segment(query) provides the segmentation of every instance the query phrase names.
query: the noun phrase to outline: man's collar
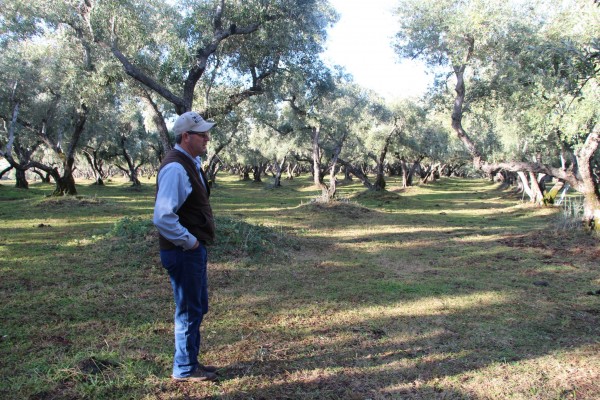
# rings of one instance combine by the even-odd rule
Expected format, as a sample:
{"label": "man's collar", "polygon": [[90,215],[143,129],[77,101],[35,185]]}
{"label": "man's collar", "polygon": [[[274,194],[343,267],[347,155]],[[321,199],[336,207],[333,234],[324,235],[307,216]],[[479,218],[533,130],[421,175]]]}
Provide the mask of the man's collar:
{"label": "man's collar", "polygon": [[183,153],[191,159],[196,163],[202,163],[202,158],[199,156],[195,158],[193,157],[185,150],[178,144],[175,144],[174,149],[175,149]]}

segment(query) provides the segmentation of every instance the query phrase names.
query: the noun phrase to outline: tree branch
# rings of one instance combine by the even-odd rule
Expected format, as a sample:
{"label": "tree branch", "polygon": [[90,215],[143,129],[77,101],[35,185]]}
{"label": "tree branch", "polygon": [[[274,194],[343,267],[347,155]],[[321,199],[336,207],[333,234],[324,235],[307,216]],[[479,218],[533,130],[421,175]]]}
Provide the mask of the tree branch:
{"label": "tree branch", "polygon": [[139,68],[134,65],[116,46],[117,45],[110,46],[101,41],[96,41],[102,46],[110,50],[115,57],[121,62],[127,75],[149,88],[174,105],[176,110],[179,114],[183,113],[186,107],[184,99],[176,95],[146,74]]}

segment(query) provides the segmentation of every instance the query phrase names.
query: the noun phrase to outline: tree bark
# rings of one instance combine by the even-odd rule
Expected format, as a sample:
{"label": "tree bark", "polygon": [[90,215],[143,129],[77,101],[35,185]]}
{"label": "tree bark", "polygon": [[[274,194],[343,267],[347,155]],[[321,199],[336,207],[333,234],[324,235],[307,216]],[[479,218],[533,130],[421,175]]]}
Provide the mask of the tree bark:
{"label": "tree bark", "polygon": [[584,195],[584,223],[591,229],[600,230],[600,196],[599,183],[593,169],[593,157],[595,153],[600,145],[600,123],[597,123],[592,129],[584,144],[577,153],[577,159],[579,167],[579,172],[581,176],[581,182],[577,190]]}
{"label": "tree bark", "polygon": [[336,176],[338,171],[337,165],[339,156],[343,145],[343,141],[345,140],[346,134],[344,134],[342,140],[339,144],[334,151],[333,158],[332,156],[329,178],[329,187],[327,187],[326,196],[326,200],[330,201],[334,199],[337,192],[337,180]]}
{"label": "tree bark", "polygon": [[87,148],[91,149],[91,153],[85,149],[83,152],[84,156],[90,165],[93,172],[96,185],[101,186],[105,185],[103,179],[107,177],[107,174],[103,170],[103,162],[98,156],[97,150],[92,148],[88,146]]}
{"label": "tree bark", "polygon": [[[20,107],[20,103],[16,102],[13,110],[13,114],[10,121],[8,140],[4,151],[0,151],[0,155],[4,156],[9,163],[9,167],[0,174],[0,177],[9,170],[13,168],[15,169],[15,177],[16,179],[15,188],[28,189],[29,187],[25,172],[30,168],[30,161],[33,154],[42,142],[39,141],[27,149],[21,146],[15,135],[15,128],[18,118]],[[13,156],[13,152],[19,157],[19,161],[15,160]]]}
{"label": "tree bark", "polygon": [[142,98],[148,107],[151,112],[152,116],[152,120],[159,133],[160,141],[161,146],[165,154],[173,147],[170,139],[168,129],[163,116],[156,103],[152,98],[150,94],[145,90],[141,90]]}
{"label": "tree bark", "polygon": [[350,173],[349,169],[344,166],[343,170],[344,176],[344,181],[348,182],[352,182],[353,178],[352,177],[351,171]]}
{"label": "tree bark", "polygon": [[26,179],[25,173],[26,171],[20,168],[15,168],[15,176],[16,182],[15,187],[21,189],[28,189],[29,187],[28,182]]}
{"label": "tree bark", "polygon": [[273,174],[274,180],[273,184],[272,186],[276,188],[281,186],[281,178],[283,171],[284,164],[286,163],[286,156],[284,156],[282,161],[279,164],[275,158],[274,163],[273,165],[275,170],[275,173]]}
{"label": "tree bark", "polygon": [[12,165],[9,165],[8,167],[1,171],[0,172],[0,179],[2,179],[5,174],[14,168]]}
{"label": "tree bark", "polygon": [[468,48],[464,62],[462,65],[453,67],[455,75],[457,80],[455,88],[456,94],[452,115],[452,127],[459,138],[467,148],[473,159],[473,162],[476,168],[480,168],[482,157],[473,142],[464,130],[462,126],[462,120],[463,108],[465,100],[465,92],[464,73],[474,50],[474,38],[469,36],[465,38]]}
{"label": "tree bark", "polygon": [[313,138],[312,148],[313,168],[313,179],[315,186],[322,190],[322,195],[325,199],[329,199],[329,191],[326,185],[322,182],[321,171],[321,151],[319,143],[320,137],[320,130],[317,126],[312,128]]}
{"label": "tree bark", "polygon": [[63,160],[63,176],[56,180],[56,188],[53,194],[56,195],[76,195],[77,192],[73,175],[75,159],[75,152],[80,138],[83,133],[89,110],[85,104],[81,104],[81,109],[76,111],[76,119],[70,144],[67,153],[63,154],[57,146],[54,146],[55,150],[58,150],[58,154]]}
{"label": "tree bark", "polygon": [[543,195],[536,179],[535,174],[531,173],[526,174],[526,173],[522,171],[518,171],[517,174],[521,181],[523,190],[528,197],[530,202],[536,204],[541,204],[543,201]]}
{"label": "tree bark", "polygon": [[398,129],[397,125],[397,121],[394,121],[394,126],[393,128],[386,137],[384,144],[380,152],[379,157],[376,161],[377,162],[376,169],[376,177],[373,190],[379,191],[381,190],[385,190],[386,184],[384,173],[385,171],[385,158],[386,158],[390,142],[394,134]]}
{"label": "tree bark", "polygon": [[412,184],[412,183],[409,179],[409,174],[410,170],[406,162],[406,159],[402,156],[400,159],[401,172],[402,176],[402,184],[403,188],[406,188]]}
{"label": "tree bark", "polygon": [[258,163],[252,167],[253,175],[253,182],[258,183],[262,182],[261,176],[265,167],[265,163]]}
{"label": "tree bark", "polygon": [[556,198],[560,192],[561,189],[565,186],[565,182],[563,181],[559,181],[554,184],[554,185],[544,196],[543,201],[545,205],[547,205],[554,204]]}
{"label": "tree bark", "polygon": [[140,164],[136,166],[134,161],[131,156],[127,151],[126,144],[127,139],[125,133],[131,133],[131,126],[127,126],[122,128],[126,131],[121,134],[120,141],[121,152],[123,157],[127,164],[127,169],[117,165],[117,167],[126,173],[129,179],[132,184],[132,186],[137,187],[141,186],[141,182],[140,182],[138,177],[138,173],[140,166],[144,164],[143,159]]}
{"label": "tree bark", "polygon": [[529,171],[529,179],[531,187],[534,197],[532,198],[532,202],[536,204],[542,204],[543,202],[543,195],[542,190],[538,181],[537,175]]}
{"label": "tree bark", "polygon": [[337,166],[340,154],[348,133],[346,130],[334,149],[333,152],[329,170],[329,186],[322,182],[321,176],[321,165],[320,161],[321,155],[321,151],[319,143],[320,132],[320,128],[313,128],[313,167],[315,171],[314,178],[315,185],[321,189],[322,192],[321,201],[328,202],[334,199],[337,191],[337,179],[336,177],[338,170]]}
{"label": "tree bark", "polygon": [[219,154],[214,153],[216,154],[211,155],[206,168],[205,173],[209,182],[213,184],[216,182],[216,177],[217,173],[221,167],[221,160],[218,155]]}
{"label": "tree bark", "polygon": [[14,159],[12,154],[15,141],[15,127],[17,120],[19,112],[20,107],[20,103],[16,102],[13,108],[13,112],[12,117],[10,121],[8,141],[5,150],[0,154],[4,156],[9,163],[11,168],[15,168],[15,174],[16,182],[15,187],[22,189],[28,189],[28,183],[26,179],[25,172],[28,169],[23,167],[22,163],[17,163]]}
{"label": "tree bark", "polygon": [[241,171],[240,171],[242,176],[242,180],[247,181],[251,180],[249,174],[252,167],[248,165],[245,165],[241,167]]}
{"label": "tree bark", "polygon": [[437,164],[432,166],[430,165],[426,171],[423,178],[422,179],[422,183],[427,184],[435,182],[439,177],[439,164]]}
{"label": "tree bark", "polygon": [[37,174],[40,178],[41,182],[45,183],[49,183],[50,181],[49,173],[48,175],[47,172],[45,176],[42,172],[43,171],[38,171],[38,170],[34,168],[31,172]]}
{"label": "tree bark", "polygon": [[287,175],[286,179],[289,180],[293,180],[295,175],[298,168],[298,163],[294,163],[288,162],[287,165],[286,171]]}
{"label": "tree bark", "polygon": [[338,157],[338,162],[344,166],[348,171],[358,178],[365,187],[370,190],[375,190],[375,188],[364,171],[360,168],[355,167],[348,162]]}
{"label": "tree bark", "polygon": [[208,165],[205,172],[209,181],[214,183],[216,180],[216,176],[218,171],[220,167],[221,160],[219,157],[219,153],[233,141],[234,135],[232,134],[227,140],[219,145],[214,151],[211,155],[210,159],[208,161]]}

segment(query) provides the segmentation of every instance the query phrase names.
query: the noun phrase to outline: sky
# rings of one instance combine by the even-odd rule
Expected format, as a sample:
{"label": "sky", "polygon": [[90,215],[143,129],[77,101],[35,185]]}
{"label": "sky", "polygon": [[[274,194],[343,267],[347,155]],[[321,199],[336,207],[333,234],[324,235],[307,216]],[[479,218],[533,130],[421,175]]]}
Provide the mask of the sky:
{"label": "sky", "polygon": [[334,27],[329,29],[326,50],[322,57],[324,61],[331,65],[336,64],[344,66],[349,73],[353,75],[355,82],[365,87],[372,89],[387,99],[420,96],[434,78],[425,74],[422,63],[410,60],[399,61],[390,44],[395,33],[396,20],[391,11],[400,0],[329,0],[340,15],[340,20]]}

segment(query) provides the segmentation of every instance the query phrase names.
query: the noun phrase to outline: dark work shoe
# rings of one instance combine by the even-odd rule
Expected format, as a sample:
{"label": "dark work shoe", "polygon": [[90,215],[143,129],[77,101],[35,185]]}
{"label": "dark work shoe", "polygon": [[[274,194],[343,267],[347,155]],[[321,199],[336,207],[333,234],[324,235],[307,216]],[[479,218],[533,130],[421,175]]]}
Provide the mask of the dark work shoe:
{"label": "dark work shoe", "polygon": [[204,369],[199,368],[189,376],[185,377],[178,377],[172,376],[173,381],[188,382],[198,382],[213,381],[217,379],[217,375],[213,372],[210,372]]}
{"label": "dark work shoe", "polygon": [[207,372],[216,373],[216,372],[218,369],[216,366],[199,364],[199,369],[202,369]]}

